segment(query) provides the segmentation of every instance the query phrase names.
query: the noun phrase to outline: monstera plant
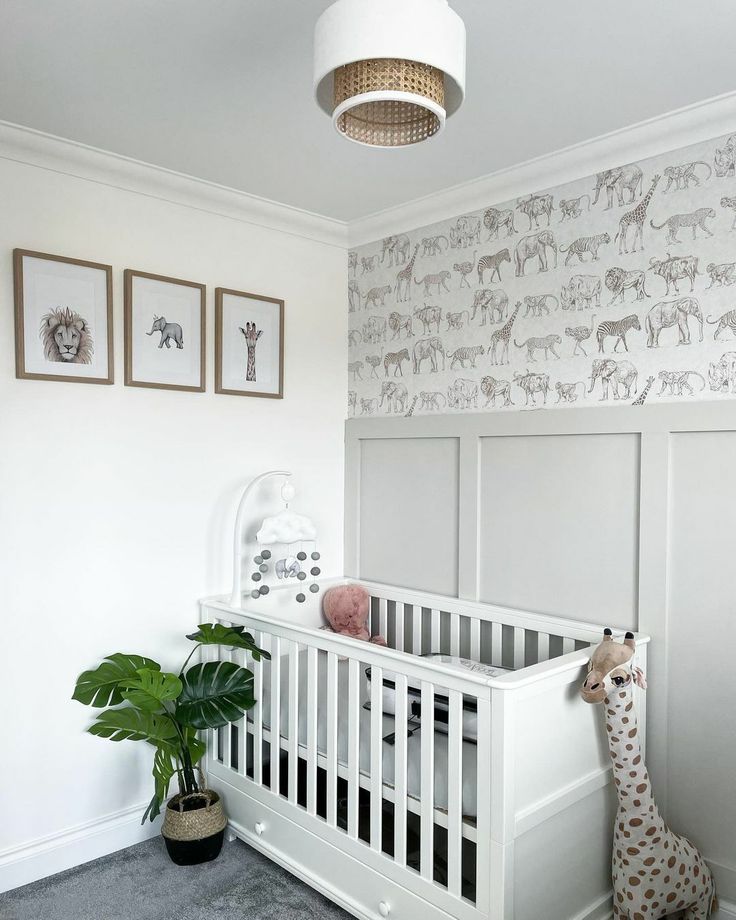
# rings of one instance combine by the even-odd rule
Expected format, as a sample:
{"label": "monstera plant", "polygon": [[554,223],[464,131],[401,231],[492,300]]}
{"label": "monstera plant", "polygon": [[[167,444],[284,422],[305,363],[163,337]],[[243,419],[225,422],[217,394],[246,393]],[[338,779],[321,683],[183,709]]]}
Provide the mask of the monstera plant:
{"label": "monstera plant", "polygon": [[167,798],[171,781],[176,775],[180,793],[174,797],[182,803],[186,800],[187,810],[209,807],[216,794],[200,789],[197,777],[197,767],[207,749],[198,732],[208,729],[218,729],[238,720],[254,705],[252,672],[230,661],[208,661],[187,666],[200,647],[216,645],[225,648],[246,650],[258,661],[271,655],[256,645],[253,637],[243,627],[206,623],[187,636],[195,645],[178,674],[163,671],[156,661],[139,655],[119,653],[108,655],[96,669],[82,672],[77,681],[72,699],[102,710],[87,730],[94,735],[114,741],[145,741],[153,747],[154,793],[140,823],[157,816]]}

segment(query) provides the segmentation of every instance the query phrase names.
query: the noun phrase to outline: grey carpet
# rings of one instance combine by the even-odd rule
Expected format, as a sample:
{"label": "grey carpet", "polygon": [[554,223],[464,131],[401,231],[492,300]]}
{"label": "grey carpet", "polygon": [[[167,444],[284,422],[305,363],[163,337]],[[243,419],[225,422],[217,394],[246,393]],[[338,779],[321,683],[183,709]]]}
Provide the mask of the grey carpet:
{"label": "grey carpet", "polygon": [[217,861],[194,867],[178,867],[168,859],[163,840],[159,837],[13,891],[0,895],[0,920],[278,920],[347,920],[349,915],[283,869],[240,841],[225,844]]}

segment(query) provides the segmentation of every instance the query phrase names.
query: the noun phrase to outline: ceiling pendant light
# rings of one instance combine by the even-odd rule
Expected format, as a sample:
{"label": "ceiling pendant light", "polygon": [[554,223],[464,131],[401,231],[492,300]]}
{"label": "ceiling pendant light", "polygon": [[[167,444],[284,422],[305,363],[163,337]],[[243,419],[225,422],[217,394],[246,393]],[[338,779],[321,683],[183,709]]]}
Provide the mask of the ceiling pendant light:
{"label": "ceiling pendant light", "polygon": [[464,98],[466,34],[463,22],[444,0],[337,0],[320,17],[315,28],[314,87],[318,105],[331,116],[336,128],[346,138],[365,145],[380,147],[402,147],[426,140],[442,131],[447,118],[459,108]]}

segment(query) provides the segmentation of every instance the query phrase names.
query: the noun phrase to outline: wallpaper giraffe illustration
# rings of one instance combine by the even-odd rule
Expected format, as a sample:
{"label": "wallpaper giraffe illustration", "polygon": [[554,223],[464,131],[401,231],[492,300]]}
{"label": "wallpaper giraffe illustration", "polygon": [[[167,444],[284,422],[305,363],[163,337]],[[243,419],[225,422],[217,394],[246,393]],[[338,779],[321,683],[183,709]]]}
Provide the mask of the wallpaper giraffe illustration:
{"label": "wallpaper giraffe illustration", "polygon": [[408,233],[400,233],[350,251],[348,264],[349,417],[633,404],[645,407],[666,401],[718,400],[736,397],[736,134],[636,163],[631,163],[554,189],[537,192]]}

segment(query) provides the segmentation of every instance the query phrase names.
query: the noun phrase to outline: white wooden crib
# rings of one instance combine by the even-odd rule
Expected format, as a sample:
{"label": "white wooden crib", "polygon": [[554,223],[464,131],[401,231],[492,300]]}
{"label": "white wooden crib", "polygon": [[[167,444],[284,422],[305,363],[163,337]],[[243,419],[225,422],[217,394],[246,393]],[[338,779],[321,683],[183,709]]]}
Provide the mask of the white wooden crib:
{"label": "white wooden crib", "polygon": [[[610,916],[610,841],[615,799],[601,713],[577,697],[590,646],[600,642],[601,627],[361,581],[371,593],[371,631],[387,637],[387,648],[338,636],[322,629],[321,593],[298,605],[293,587],[278,589],[238,610],[219,598],[201,602],[202,621],[244,625],[271,654],[271,662],[244,661],[243,652],[220,651],[254,671],[256,706],[240,724],[213,733],[206,767],[211,785],[223,795],[233,832],[358,917],[482,920],[590,920]],[[514,669],[492,678],[419,656],[438,652]],[[395,716],[383,714],[383,678],[394,684]],[[477,713],[477,737],[463,739],[466,714]],[[639,663],[645,667],[647,637],[637,636]],[[436,723],[435,699],[443,702],[442,724]],[[639,715],[644,731],[644,701],[639,697]],[[344,580],[324,580],[322,591]]]}

